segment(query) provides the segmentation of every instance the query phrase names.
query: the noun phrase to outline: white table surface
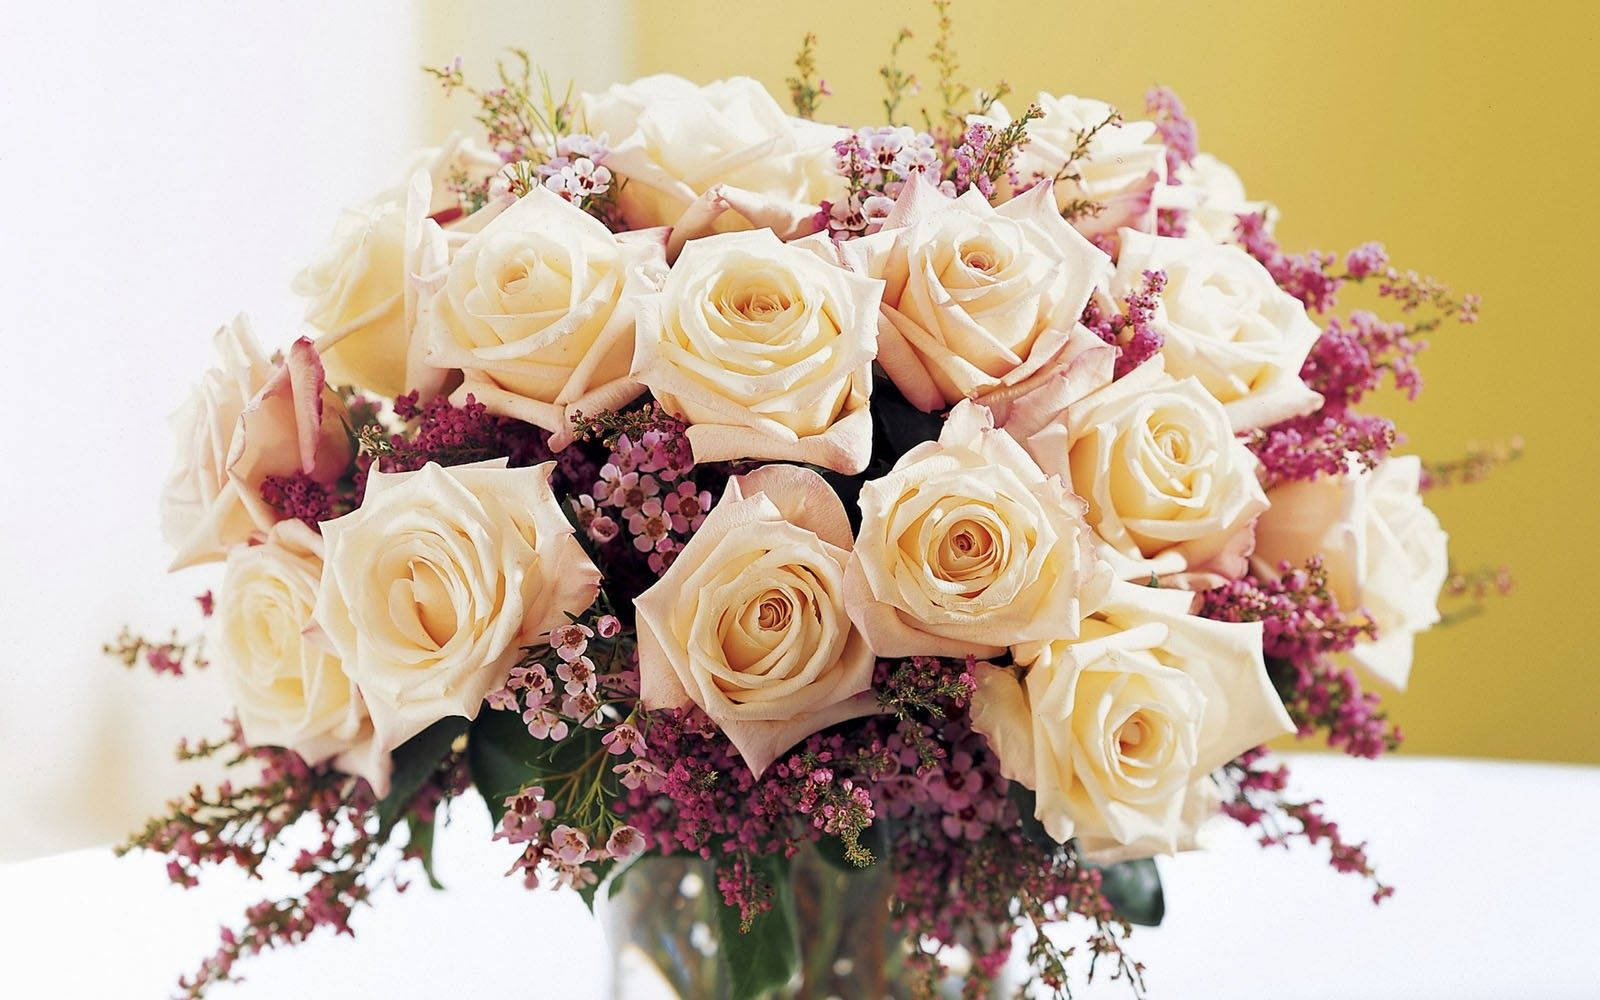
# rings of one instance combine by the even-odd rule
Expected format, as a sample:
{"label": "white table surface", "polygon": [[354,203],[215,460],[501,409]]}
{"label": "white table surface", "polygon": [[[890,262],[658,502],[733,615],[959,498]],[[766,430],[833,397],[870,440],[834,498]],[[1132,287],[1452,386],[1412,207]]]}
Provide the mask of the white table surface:
{"label": "white table surface", "polygon": [[[1600,996],[1600,858],[1595,849],[1600,820],[1600,768],[1398,757],[1374,763],[1318,755],[1290,757],[1296,789],[1321,796],[1349,835],[1368,838],[1382,875],[1399,889],[1395,897],[1376,909],[1359,879],[1336,874],[1311,850],[1260,850],[1233,823],[1223,823],[1214,850],[1161,861],[1169,908],[1163,928],[1137,930],[1129,949],[1147,965],[1151,998],[1589,998]],[[500,875],[507,863],[507,845],[487,843],[488,821],[478,802],[463,803],[439,840],[437,868],[448,891],[435,893],[420,885],[359,915],[354,939],[322,934],[300,947],[249,961],[243,985],[217,990],[218,998],[469,996],[587,998],[601,996],[606,950],[599,927],[572,893],[527,890]],[[214,943],[215,930],[272,885],[252,885],[228,872],[189,892],[166,884],[159,859],[80,851],[0,867],[0,993],[15,997],[158,997]],[[1075,995],[1094,998],[1127,996],[1119,984],[1098,984]]]}

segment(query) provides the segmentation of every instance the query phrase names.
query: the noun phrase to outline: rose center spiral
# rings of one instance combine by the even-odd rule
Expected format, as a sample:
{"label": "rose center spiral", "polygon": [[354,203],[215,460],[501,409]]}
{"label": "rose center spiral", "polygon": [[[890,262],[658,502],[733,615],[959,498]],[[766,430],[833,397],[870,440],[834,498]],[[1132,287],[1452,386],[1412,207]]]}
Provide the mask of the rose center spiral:
{"label": "rose center spiral", "polygon": [[781,631],[788,627],[793,613],[792,601],[780,591],[774,589],[767,591],[758,599],[756,621],[759,628],[766,631]]}
{"label": "rose center spiral", "polygon": [[731,305],[733,310],[739,317],[752,322],[764,322],[788,309],[791,304],[787,296],[780,291],[768,290],[754,290],[739,293],[732,298]]}
{"label": "rose center spiral", "polygon": [[987,250],[979,249],[968,251],[963,257],[963,262],[969,269],[987,274],[992,274],[996,268],[996,258]]}

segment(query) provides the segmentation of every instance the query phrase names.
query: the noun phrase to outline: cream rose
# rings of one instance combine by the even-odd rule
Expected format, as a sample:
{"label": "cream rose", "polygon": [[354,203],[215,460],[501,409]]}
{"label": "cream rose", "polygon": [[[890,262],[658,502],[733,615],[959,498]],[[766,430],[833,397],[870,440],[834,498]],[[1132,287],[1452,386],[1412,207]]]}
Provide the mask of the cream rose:
{"label": "cream rose", "polygon": [[856,275],[835,263],[830,242],[820,236],[784,245],[770,230],[708,237],[690,242],[668,275],[660,293],[641,298],[637,305],[637,339],[632,377],[647,386],[662,405],[689,423],[688,436],[696,462],[762,459],[798,461],[853,474],[865,469],[871,451],[870,370],[876,349],[876,315],[883,282]]}
{"label": "cream rose", "polygon": [[1014,391],[1065,363],[1071,334],[1094,287],[1112,273],[1110,259],[1062,220],[1054,205],[1051,185],[1047,182],[996,210],[975,190],[952,201],[926,183],[908,183],[880,232],[841,244],[840,251],[855,270],[884,281],[878,341],[878,362],[907,400],[925,411],[940,410],[963,399]]}
{"label": "cream rose", "polygon": [[1073,838],[1090,859],[1106,863],[1192,848],[1199,825],[1215,811],[1216,797],[1207,787],[1208,775],[1244,751],[1294,729],[1264,670],[1261,623],[1221,623],[1187,614],[1193,595],[1117,582],[1099,609],[1082,622],[1078,637],[1015,647],[1015,668],[979,666],[971,723],[992,745],[1005,776],[1036,791],[1036,815],[1050,835],[1061,843]]}
{"label": "cream rose", "polygon": [[575,539],[547,481],[554,463],[509,470],[503,460],[446,468],[430,463],[414,473],[371,473],[362,507],[322,526],[327,552],[315,617],[368,703],[380,748],[389,751],[444,716],[474,717],[488,692],[503,685],[522,647],[542,641],[553,627],[590,606],[601,576]]}
{"label": "cream rose", "polygon": [[[417,152],[404,175],[408,181],[342,213],[330,240],[315,261],[294,278],[293,291],[309,299],[306,320],[322,332],[316,344],[324,357],[331,381],[392,397],[416,388],[431,396],[444,382],[444,373],[424,364],[421,341],[413,342],[417,295],[413,277],[439,268],[440,220],[452,230],[462,228],[457,195],[447,185],[459,173],[477,182],[501,168],[499,159],[466,139],[454,135],[444,146]],[[490,204],[493,211],[503,207],[503,201]],[[468,229],[483,223],[478,218]]]}
{"label": "cream rose", "polygon": [[[1024,184],[1056,178],[1054,198],[1061,210],[1076,202],[1088,201],[1099,207],[1097,212],[1080,214],[1072,224],[1088,237],[1111,237],[1123,226],[1146,230],[1154,230],[1153,190],[1166,179],[1166,158],[1153,121],[1131,121],[1100,128],[1089,143],[1085,155],[1067,164],[1082,135],[1104,122],[1114,109],[1103,101],[1070,95],[1054,96],[1041,92],[1035,99],[1044,116],[1027,124],[1027,137],[1013,165]],[[1012,118],[1003,105],[995,104],[987,121],[1001,127]]]}
{"label": "cream rose", "polygon": [[996,656],[1011,644],[1074,633],[1085,598],[1090,604],[1109,579],[1109,568],[1094,558],[1091,532],[1082,517],[1083,506],[1056,477],[1047,477],[1016,441],[994,428],[989,410],[965,400],[953,409],[937,442],[926,442],[906,452],[886,476],[866,483],[860,497],[862,520],[845,585],[851,615],[878,656]]}
{"label": "cream rose", "polygon": [[273,365],[258,348],[246,319],[241,315],[213,336],[219,366],[208,371],[171,421],[178,439],[174,465],[162,494],[162,520],[165,539],[177,549],[171,570],[224,558],[228,549],[271,527],[282,515],[261,499],[260,490],[265,479],[303,474],[329,487],[347,471],[353,452],[344,404],[325,384],[318,354],[304,337],[294,343],[281,364]]}
{"label": "cream rose", "polygon": [[420,322],[427,340],[426,362],[436,367],[463,371],[464,381],[451,398],[459,404],[470,394],[493,412],[525,421],[552,432],[552,447],[559,449],[570,441],[573,414],[615,411],[644,390],[629,377],[635,340],[634,298],[657,287],[666,270],[663,241],[653,238],[619,239],[588,214],[545,188],[535,188],[484,226],[456,251],[443,286],[423,305]]}
{"label": "cream rose", "polygon": [[1236,229],[1239,216],[1265,214],[1265,232],[1271,233],[1276,223],[1277,209],[1269,202],[1249,200],[1240,177],[1230,166],[1210,154],[1200,153],[1189,163],[1181,164],[1175,174],[1176,184],[1161,185],[1153,192],[1157,209],[1173,209],[1181,212],[1184,225],[1184,238],[1222,244],[1237,244]]}
{"label": "cream rose", "polygon": [[[1061,475],[1087,505],[1086,518],[1101,543],[1100,551],[1123,579],[1144,580],[1153,575],[1180,586],[1200,590],[1246,574],[1254,521],[1269,505],[1257,478],[1258,460],[1234,435],[1221,405],[1193,378],[1175,380],[1165,373],[1159,355],[1124,376],[1051,413],[1033,413],[1034,398],[1025,397],[1014,404],[1007,432],[1027,431],[1020,440],[1046,473]],[[1054,401],[1040,401],[1045,409],[1054,409]]]}
{"label": "cream rose", "polygon": [[1411,669],[1414,637],[1439,622],[1438,595],[1448,576],[1448,537],[1420,497],[1421,462],[1416,456],[1390,456],[1370,472],[1355,466],[1346,475],[1285,483],[1270,490],[1271,509],[1258,522],[1254,564],[1257,575],[1275,579],[1283,562],[1298,567],[1313,555],[1321,554],[1332,594],[1343,610],[1364,610],[1378,628],[1376,641],[1356,644],[1350,656],[1389,684],[1404,689]]}
{"label": "cream rose", "polygon": [[579,122],[591,134],[608,136],[611,146],[604,165],[624,179],[616,201],[630,229],[675,225],[694,235],[770,227],[785,239],[814,232],[819,203],[844,197],[844,182],[833,167],[833,144],[846,136],[845,129],[790,117],[757,81],[740,76],[700,87],[680,77],[661,73],[580,97]]}
{"label": "cream rose", "polygon": [[1224,405],[1235,432],[1259,428],[1316,410],[1322,398],[1302,382],[1299,372],[1320,331],[1300,302],[1277,287],[1267,269],[1239,248],[1177,238],[1157,237],[1125,230],[1111,292],[1120,297],[1139,287],[1144,270],[1162,270],[1168,278],[1152,325],[1165,337],[1161,352],[1168,371],[1178,378],[1193,376]]}
{"label": "cream rose", "polygon": [[318,533],[297,519],[273,525],[262,544],[237,547],[230,552],[212,621],[213,648],[248,744],[288,747],[314,765],[333,759],[339,769],[364,776],[378,789],[387,786],[387,755],[372,753],[373,731],[363,700],[335,654],[317,635],[312,621],[323,564],[323,541]]}
{"label": "cream rose", "polygon": [[822,477],[798,466],[774,465],[731,479],[725,494],[661,580],[637,598],[642,704],[651,710],[697,704],[723,731],[757,775],[799,740],[827,726],[878,710],[870,688],[875,657],[846,612],[844,578],[852,538],[844,506]]}

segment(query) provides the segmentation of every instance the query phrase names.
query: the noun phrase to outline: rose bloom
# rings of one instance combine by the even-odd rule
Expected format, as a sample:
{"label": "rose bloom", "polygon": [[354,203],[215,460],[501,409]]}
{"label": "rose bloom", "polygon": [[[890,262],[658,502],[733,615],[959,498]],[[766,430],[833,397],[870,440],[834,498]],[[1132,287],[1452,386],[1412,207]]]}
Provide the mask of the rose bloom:
{"label": "rose bloom", "polygon": [[465,380],[451,397],[458,406],[471,394],[491,412],[529,422],[552,432],[551,446],[560,449],[571,440],[572,416],[617,410],[644,390],[629,375],[635,341],[634,299],[658,286],[666,268],[662,240],[649,237],[619,239],[588,214],[545,188],[536,188],[487,223],[455,253],[443,285],[423,306],[420,324],[427,342],[426,361],[435,367],[462,370]]}
{"label": "rose bloom", "polygon": [[844,198],[845,184],[833,166],[833,144],[848,135],[845,129],[790,117],[758,82],[741,76],[700,87],[678,76],[660,74],[580,97],[578,119],[591,134],[607,136],[611,146],[604,165],[627,182],[618,190],[617,203],[630,230],[667,225],[694,230],[696,234],[771,227],[786,239],[812,232],[819,203]]}
{"label": "rose bloom", "polygon": [[1279,212],[1270,202],[1248,200],[1243,182],[1232,168],[1211,154],[1199,153],[1191,163],[1180,164],[1174,177],[1178,183],[1159,186],[1154,193],[1157,209],[1173,209],[1181,212],[1184,228],[1183,238],[1213,243],[1237,243],[1236,230],[1239,216],[1265,214],[1265,232],[1271,234]]}
{"label": "rose bloom", "polygon": [[1036,791],[1036,816],[1053,838],[1063,843],[1073,838],[1089,859],[1106,864],[1194,847],[1199,826],[1215,812],[1217,800],[1208,775],[1243,752],[1294,729],[1264,670],[1261,623],[1222,623],[1188,614],[1192,594],[1117,582],[1101,607],[1081,623],[1078,637],[1014,647],[1015,668],[980,665],[971,709],[973,728],[989,739],[1005,776]]}
{"label": "rose bloom", "polygon": [[1376,641],[1358,643],[1350,652],[1351,657],[1388,683],[1403,689],[1411,670],[1414,636],[1439,622],[1438,595],[1448,576],[1448,537],[1420,496],[1421,461],[1415,456],[1393,456],[1368,471],[1357,466],[1345,475],[1284,483],[1270,490],[1271,509],[1258,522],[1254,564],[1257,575],[1275,579],[1282,563],[1297,568],[1312,556],[1321,554],[1331,592],[1342,610],[1364,610],[1378,628]]}
{"label": "rose bloom", "polygon": [[639,300],[633,378],[649,387],[656,400],[690,425],[687,431],[695,462],[759,459],[799,461],[851,474],[865,469],[871,451],[870,368],[876,351],[878,302],[883,283],[850,272],[835,263],[831,243],[820,236],[785,245],[770,230],[708,237],[690,242],[671,270],[660,293]]}
{"label": "rose bloom", "polygon": [[860,497],[862,520],[846,583],[850,613],[878,656],[996,656],[1010,645],[1073,631],[1083,602],[1104,588],[1110,568],[1094,559],[1091,533],[1082,516],[1084,504],[1070,494],[1058,477],[1047,477],[1020,445],[994,426],[988,409],[965,400],[952,410],[937,442],[926,442],[905,453],[886,476],[866,482]]}
{"label": "rose bloom", "polygon": [[511,470],[502,460],[445,468],[432,463],[407,474],[370,473],[362,507],[322,525],[327,552],[315,617],[367,701],[381,749],[390,750],[445,716],[474,717],[487,694],[504,684],[523,647],[543,641],[552,629],[588,607],[597,593],[600,574],[576,540],[547,482],[554,463]]}
{"label": "rose bloom", "polygon": [[[1123,226],[1153,231],[1155,220],[1152,192],[1166,179],[1165,147],[1160,142],[1154,122],[1132,121],[1107,126],[1096,132],[1083,157],[1068,163],[1081,135],[1101,124],[1113,110],[1111,105],[1098,100],[1069,95],[1055,96],[1041,92],[1035,100],[1045,116],[1028,124],[1026,136],[1013,166],[1024,185],[1055,177],[1054,198],[1062,211],[1075,202],[1088,201],[1099,206],[1099,212],[1080,214],[1072,224],[1088,237],[1111,237]],[[986,121],[1002,129],[1013,118],[1003,105],[996,103]]]}
{"label": "rose bloom", "polygon": [[367,777],[376,789],[387,786],[388,755],[372,753],[373,731],[364,702],[337,657],[316,631],[312,620],[323,566],[322,536],[297,519],[274,524],[262,544],[236,547],[230,552],[212,619],[212,648],[237,711],[244,739],[250,745],[291,748],[313,766],[332,759],[339,769]]}
{"label": "rose bloom", "polygon": [[879,324],[878,362],[907,400],[925,411],[940,410],[965,398],[1018,389],[1030,380],[1044,377],[1065,360],[1069,338],[1095,285],[1110,276],[1110,259],[1060,218],[1048,181],[996,210],[976,190],[949,200],[926,182],[908,183],[879,233],[841,244],[840,250],[854,269],[885,282]]}
{"label": "rose bloom", "polygon": [[1122,377],[1062,406],[1046,392],[1024,397],[1013,404],[1006,430],[1019,438],[1045,472],[1062,476],[1087,505],[1086,518],[1101,543],[1100,551],[1122,579],[1145,580],[1153,575],[1185,589],[1206,589],[1247,573],[1253,523],[1269,504],[1257,478],[1258,460],[1233,433],[1223,408],[1194,378],[1172,379],[1156,356]]}
{"label": "rose bloom", "polygon": [[294,278],[293,290],[309,300],[305,319],[322,333],[317,342],[333,384],[348,385],[392,398],[414,388],[430,396],[442,385],[444,373],[426,366],[420,341],[413,344],[412,332],[416,319],[416,289],[408,287],[408,275],[426,274],[442,266],[436,244],[441,222],[452,230],[463,227],[458,196],[446,186],[459,173],[475,183],[494,174],[501,166],[499,158],[462,137],[452,136],[444,146],[419,151],[403,174],[407,183],[385,191],[341,214],[332,237],[317,259]]}
{"label": "rose bloom", "polygon": [[213,336],[219,366],[209,370],[171,421],[177,438],[176,456],[162,495],[162,523],[165,539],[177,549],[171,570],[222,559],[228,549],[271,527],[283,516],[260,498],[260,488],[268,477],[302,474],[330,487],[346,472],[353,454],[345,408],[338,395],[326,387],[318,354],[305,337],[292,344],[284,362],[274,366],[258,348],[246,319],[241,315]]}
{"label": "rose bloom", "polygon": [[1122,296],[1139,287],[1144,270],[1162,270],[1168,278],[1152,325],[1165,337],[1161,351],[1168,372],[1179,378],[1193,376],[1224,405],[1235,432],[1259,428],[1316,410],[1322,398],[1302,382],[1299,372],[1320,331],[1300,302],[1277,287],[1267,269],[1236,246],[1210,245],[1201,241],[1154,236],[1129,230],[1122,233],[1121,250],[1111,288],[1113,295]]}
{"label": "rose bloom", "polygon": [[698,705],[732,742],[753,773],[759,774],[801,739],[827,726],[878,710],[870,686],[875,658],[846,613],[844,576],[851,543],[850,525],[842,502],[819,474],[796,466],[772,465],[730,480],[727,491],[663,577],[637,599],[641,700],[648,710]]}

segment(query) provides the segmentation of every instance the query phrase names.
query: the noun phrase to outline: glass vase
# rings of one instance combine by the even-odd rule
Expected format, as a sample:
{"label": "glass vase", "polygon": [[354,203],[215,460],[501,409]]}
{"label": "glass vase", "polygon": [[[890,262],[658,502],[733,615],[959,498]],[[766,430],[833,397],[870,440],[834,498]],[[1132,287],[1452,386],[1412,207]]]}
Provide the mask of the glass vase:
{"label": "glass vase", "polygon": [[[727,1000],[733,995],[727,972],[719,954],[717,907],[722,906],[712,864],[694,857],[652,857],[640,860],[608,899],[602,886],[600,916],[611,950],[611,996],[619,1000]],[[788,984],[767,994],[773,1000],[798,1000],[908,998],[914,994],[908,961],[910,942],[892,927],[890,909],[892,878],[883,864],[859,871],[846,871],[824,860],[813,850],[805,850],[793,860],[791,877],[799,960],[797,970]],[[995,984],[995,996],[1015,994],[1015,984]],[[940,995],[960,996],[959,982],[952,982]]]}

